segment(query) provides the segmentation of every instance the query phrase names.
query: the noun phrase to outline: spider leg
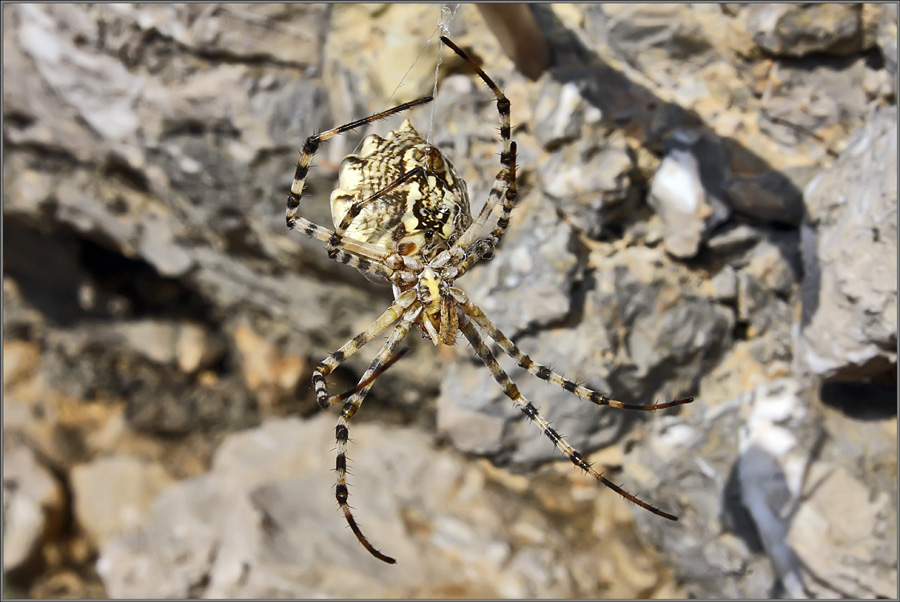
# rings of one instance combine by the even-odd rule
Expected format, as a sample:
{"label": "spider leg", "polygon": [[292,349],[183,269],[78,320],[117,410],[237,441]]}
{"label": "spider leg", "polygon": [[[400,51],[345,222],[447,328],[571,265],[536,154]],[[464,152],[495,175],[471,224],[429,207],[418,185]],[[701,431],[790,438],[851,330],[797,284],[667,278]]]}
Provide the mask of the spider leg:
{"label": "spider leg", "polygon": [[371,325],[324,359],[313,369],[312,380],[319,405],[324,408],[328,408],[330,404],[326,388],[326,377],[343,362],[401,317],[406,310],[416,301],[416,292],[413,288],[402,293],[386,311]]}
{"label": "spider leg", "polygon": [[509,224],[510,215],[515,204],[517,197],[516,163],[517,149],[516,142],[510,142],[510,153],[509,176],[507,183],[501,215],[494,230],[490,233],[491,247],[491,252],[497,246],[504,235]]}
{"label": "spider leg", "polygon": [[395,354],[376,371],[371,374],[368,378],[361,378],[360,382],[353,388],[340,394],[332,396],[328,401],[329,405],[346,400],[368,386],[410,350],[410,348],[406,347]]}
{"label": "spider leg", "polygon": [[692,397],[683,398],[663,403],[646,405],[640,404],[628,404],[614,399],[607,395],[575,383],[533,360],[521,351],[515,343],[500,331],[477,305],[470,301],[463,291],[452,286],[450,291],[463,311],[473,319],[478,326],[485,330],[490,338],[497,342],[501,349],[522,367],[535,376],[560,387],[583,399],[601,406],[609,406],[623,409],[653,411],[672,407],[692,402]]}
{"label": "spider leg", "polygon": [[363,400],[374,383],[374,375],[383,371],[391,356],[408,333],[413,321],[422,308],[414,306],[407,310],[361,379],[360,384],[366,383],[343,405],[335,431],[336,439],[336,472],[337,476],[335,492],[337,500],[351,529],[359,541],[373,556],[389,564],[394,564],[396,560],[378,551],[369,541],[362,532],[352,513],[348,503],[349,494],[346,477],[347,471],[347,457],[346,453],[349,436],[349,422],[359,409]]}
{"label": "spider leg", "polygon": [[[477,217],[463,234],[457,242],[465,248],[474,242],[486,221],[503,194],[504,188],[510,184],[515,188],[515,170],[510,168],[513,161],[513,144],[511,140],[510,109],[510,101],[501,91],[494,81],[490,78],[472,58],[447,37],[441,36],[441,41],[448,46],[468,64],[491,90],[497,99],[497,107],[500,118],[500,135],[502,147],[500,159],[501,167],[486,203]],[[501,230],[505,230],[505,224]]]}
{"label": "spider leg", "polygon": [[[495,228],[488,237],[476,240],[472,244],[470,251],[462,262],[457,265],[458,273],[455,277],[459,277],[467,271],[481,259],[489,259],[500,242],[508,227],[511,213],[517,198],[516,169],[516,153],[517,147],[515,142],[511,142],[509,174],[505,191],[501,215]],[[490,192],[493,196],[496,185]]]}
{"label": "spider leg", "polygon": [[503,388],[504,392],[523,413],[540,428],[543,433],[552,441],[557,448],[565,454],[574,465],[589,473],[604,485],[635,504],[659,516],[674,521],[678,520],[676,516],[667,513],[639,499],[611,481],[598,471],[577,451],[543,418],[535,407],[519,392],[518,388],[502,368],[465,313],[467,309],[463,307],[459,314],[459,327],[482,361],[490,371],[495,381]]}
{"label": "spider leg", "polygon": [[[330,241],[335,234],[331,229],[319,226],[298,215],[303,190],[311,162],[320,145],[336,135],[347,132],[362,126],[414,107],[432,101],[433,97],[427,96],[392,108],[376,114],[309,137],[303,146],[287,201],[286,212],[286,222],[289,229],[299,229],[308,235],[326,243]],[[342,244],[351,253],[371,261],[383,263],[388,254],[382,249],[360,241],[345,239]],[[341,263],[352,263],[349,259]]]}

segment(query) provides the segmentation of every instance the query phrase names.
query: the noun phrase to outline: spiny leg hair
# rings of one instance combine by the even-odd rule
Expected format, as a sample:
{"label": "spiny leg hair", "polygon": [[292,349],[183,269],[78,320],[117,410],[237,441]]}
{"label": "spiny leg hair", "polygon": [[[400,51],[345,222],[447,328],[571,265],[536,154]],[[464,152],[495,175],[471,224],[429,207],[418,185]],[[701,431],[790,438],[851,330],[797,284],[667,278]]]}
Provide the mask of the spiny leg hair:
{"label": "spiny leg hair", "polygon": [[347,472],[347,457],[346,453],[349,436],[349,422],[359,409],[363,400],[374,383],[373,375],[382,369],[402,342],[422,308],[420,304],[414,303],[405,313],[359,382],[369,381],[343,405],[335,431],[336,441],[336,484],[335,493],[337,501],[351,529],[359,541],[373,556],[389,564],[394,564],[397,560],[382,553],[373,546],[362,532],[351,511],[348,501],[349,493],[346,476]]}
{"label": "spiny leg hair", "polygon": [[371,325],[342,346],[336,351],[330,354],[313,369],[312,381],[319,405],[324,408],[329,408],[330,402],[326,387],[326,377],[343,362],[372,340],[397,320],[416,300],[416,290],[410,289],[400,295],[388,309]]}
{"label": "spiny leg hair", "polygon": [[676,516],[667,513],[639,499],[611,481],[598,471],[577,451],[543,418],[535,407],[519,392],[518,388],[502,368],[469,319],[465,311],[460,307],[459,318],[459,327],[481,360],[490,371],[495,381],[503,388],[505,395],[511,399],[518,409],[537,425],[562,453],[566,455],[573,464],[590,474],[604,485],[635,504],[659,516],[674,521],[678,520]]}
{"label": "spiny leg hair", "polygon": [[441,41],[448,46],[468,64],[495,95],[500,119],[500,125],[501,151],[500,160],[502,168],[489,195],[488,200],[478,216],[456,242],[464,248],[468,247],[475,239],[489,216],[504,194],[504,189],[511,183],[515,188],[515,170],[510,168],[512,161],[512,149],[510,115],[510,102],[495,83],[472,58],[447,37],[441,36]]}
{"label": "spiny leg hair", "polygon": [[488,237],[482,238],[473,242],[464,261],[457,266],[458,270],[456,277],[460,277],[481,259],[490,259],[505,233],[510,221],[510,215],[517,197],[516,168],[517,147],[515,142],[511,142],[509,173],[502,207],[502,211],[495,228]]}
{"label": "spiny leg hair", "polygon": [[362,378],[353,388],[340,394],[330,397],[328,402],[329,406],[349,398],[370,385],[398,360],[411,350],[407,347],[399,351],[395,354],[377,370],[367,377]]}

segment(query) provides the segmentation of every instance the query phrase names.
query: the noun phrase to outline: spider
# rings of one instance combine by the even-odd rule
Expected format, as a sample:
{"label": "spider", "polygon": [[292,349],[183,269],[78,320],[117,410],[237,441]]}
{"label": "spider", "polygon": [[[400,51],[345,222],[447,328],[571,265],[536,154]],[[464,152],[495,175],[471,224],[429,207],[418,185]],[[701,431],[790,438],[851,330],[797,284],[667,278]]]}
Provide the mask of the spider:
{"label": "spider", "polygon": [[[322,143],[335,136],[434,100],[427,96],[307,138],[302,150],[287,201],[286,226],[326,243],[329,257],[360,270],[365,276],[391,284],[395,300],[376,321],[315,366],[312,379],[318,403],[324,408],[343,402],[336,429],[336,499],[350,527],[361,544],[375,557],[391,565],[397,561],[376,549],[363,534],[348,505],[347,454],[349,424],[377,377],[404,352],[396,351],[413,326],[436,345],[454,345],[460,331],[510,399],[571,462],[626,499],[659,516],[674,521],[678,518],[639,499],[602,475],[551,426],[522,394],[504,371],[484,339],[484,333],[528,372],[595,404],[635,410],[657,410],[692,402],[692,397],[654,405],[626,404],[569,380],[526,356],[454,283],[481,259],[489,259],[506,231],[517,194],[516,171],[516,145],[510,134],[510,101],[471,57],[445,36],[440,39],[465,61],[495,95],[500,119],[501,166],[484,206],[476,218],[471,215],[466,184],[440,150],[421,138],[408,119],[384,138],[374,134],[365,137],[359,155],[349,154],[341,163],[338,186],[330,199],[334,230],[319,226],[298,215],[302,193],[312,159]],[[325,378],[350,356],[391,327],[390,335],[354,389],[340,395],[328,396]],[[494,229],[485,237],[477,236],[499,203],[502,211]]]}

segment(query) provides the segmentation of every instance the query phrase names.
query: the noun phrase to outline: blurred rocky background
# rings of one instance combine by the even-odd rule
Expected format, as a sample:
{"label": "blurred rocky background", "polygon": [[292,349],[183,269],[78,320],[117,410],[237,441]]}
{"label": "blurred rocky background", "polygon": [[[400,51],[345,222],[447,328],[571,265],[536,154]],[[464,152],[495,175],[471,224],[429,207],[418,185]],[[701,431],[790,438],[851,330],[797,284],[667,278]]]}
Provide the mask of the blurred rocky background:
{"label": "blurred rocky background", "polygon": [[[3,5],[3,565],[5,597],[897,597],[897,5],[538,5],[513,7],[414,5]],[[349,532],[333,498],[334,414],[317,410],[309,382],[311,366],[375,319],[391,301],[391,291],[328,259],[321,245],[284,228],[284,207],[299,149],[308,135],[432,92],[437,72],[437,101],[405,115],[449,155],[466,179],[477,211],[498,170],[497,107],[484,85],[438,41],[441,23],[509,95],[519,155],[520,200],[499,253],[459,282],[527,354],[623,401],[648,403],[693,394],[694,404],[651,414],[597,407],[511,368],[523,391],[567,437],[627,490],[681,518],[674,524],[635,507],[571,467],[511,404],[465,345],[437,349],[413,333],[412,351],[378,380],[352,427],[350,500],[367,535],[400,563],[392,568],[370,557]],[[317,155],[303,214],[328,225],[328,198],[340,160],[368,133],[398,127],[399,117],[329,142]],[[375,351],[374,343],[333,375],[332,391],[352,387]]]}

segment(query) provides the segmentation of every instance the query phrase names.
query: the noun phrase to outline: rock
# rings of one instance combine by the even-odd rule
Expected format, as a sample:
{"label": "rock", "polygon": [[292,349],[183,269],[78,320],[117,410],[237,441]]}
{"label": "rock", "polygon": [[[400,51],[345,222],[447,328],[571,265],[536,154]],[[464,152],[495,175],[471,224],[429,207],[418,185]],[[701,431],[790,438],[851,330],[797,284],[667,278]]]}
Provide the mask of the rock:
{"label": "rock", "polygon": [[556,219],[555,212],[548,211],[542,206],[540,196],[531,194],[519,200],[507,233],[493,259],[478,265],[460,281],[460,285],[481,308],[501,331],[510,337],[530,327],[546,325],[562,319],[568,314],[570,302],[569,290],[578,272],[577,260],[571,249],[573,227]]}
{"label": "rock", "polygon": [[882,56],[885,61],[887,70],[891,77],[893,84],[892,88],[896,96],[897,84],[898,66],[897,62],[898,34],[898,15],[896,6],[888,5],[879,6],[882,12],[876,20],[877,26],[877,42]]}
{"label": "rock", "polygon": [[634,510],[640,537],[647,544],[662,550],[662,559],[684,577],[687,597],[704,597],[714,593],[727,597],[769,597],[776,577],[768,559],[761,551],[760,541],[752,519],[742,505],[735,464],[738,454],[738,430],[741,424],[740,411],[743,401],[737,398],[712,405],[701,399],[688,406],[683,416],[660,416],[650,422],[641,438],[647,443],[625,457],[624,471],[629,477],[632,492],[669,491],[674,493],[658,503],[680,518],[675,529],[661,529],[657,517]]}
{"label": "rock", "polygon": [[[482,363],[478,361],[459,366],[445,378],[438,401],[438,428],[458,450],[489,456],[499,462],[509,461],[525,465],[561,458],[561,453],[541,434],[539,429],[516,408]],[[608,408],[600,408],[556,386],[548,385],[520,368],[508,371],[523,396],[534,404],[545,418],[578,450],[588,452],[611,444],[621,437],[628,423],[627,413]],[[541,333],[540,338],[524,337],[517,341],[521,349],[539,363],[551,364],[555,370],[571,378],[590,373],[589,366],[596,372],[596,357],[602,353],[603,345],[593,348],[584,331],[554,329]],[[611,391],[606,380],[593,375],[589,384],[604,392]],[[558,349],[568,349],[567,354],[559,355]]]}
{"label": "rock", "polygon": [[[749,597],[762,596],[812,597],[821,596],[872,597],[896,587],[895,513],[889,511],[896,495],[891,474],[896,456],[891,438],[896,422],[890,415],[866,424],[815,404],[793,377],[772,380],[730,400],[710,404],[701,399],[686,407],[686,412],[647,423],[651,431],[643,435],[650,444],[625,457],[625,469],[640,490],[668,489],[676,480],[684,489],[673,510],[679,515],[679,529],[661,532],[650,516],[636,510],[639,531],[646,540],[667,549],[666,560],[675,563],[677,572],[687,576],[687,595],[701,597],[708,590]],[[847,513],[845,504],[853,504],[858,511]],[[847,468],[838,468],[834,463],[848,460]],[[705,563],[684,559],[703,556]],[[873,476],[871,467],[885,463]]]}
{"label": "rock", "polygon": [[880,534],[890,531],[885,517],[893,513],[893,508],[887,495],[882,492],[873,497],[870,489],[841,467],[824,465],[810,470],[806,479],[817,486],[810,491],[808,501],[797,509],[786,535],[787,541],[800,561],[814,577],[806,579],[807,589],[816,597],[891,597],[897,589],[897,575],[887,567],[897,555],[890,542],[881,542],[876,546],[872,545],[872,534],[881,539]]}
{"label": "rock", "polygon": [[804,193],[808,219],[801,232],[805,280],[802,288],[803,310],[797,342],[797,359],[803,369],[827,380],[861,380],[894,368],[896,364],[897,330],[896,314],[897,300],[896,229],[888,226],[897,222],[897,191],[895,178],[897,161],[897,110],[893,108],[880,112],[856,135],[833,167],[815,178]]}
{"label": "rock", "polygon": [[372,595],[433,596],[443,592],[505,596],[570,595],[583,591],[574,580],[566,563],[555,569],[552,558],[573,554],[572,567],[593,562],[603,542],[584,537],[584,552],[571,549],[569,539],[527,500],[493,483],[477,465],[466,464],[453,451],[435,449],[426,436],[411,429],[362,424],[352,426],[350,489],[356,515],[374,544],[399,559],[394,573],[360,547],[335,507],[333,461],[334,418],[323,415],[306,422],[295,419],[268,420],[262,427],[227,437],[217,451],[211,473],[184,481],[160,493],[141,527],[105,543],[96,567],[111,597],[332,597],[365,590]]}
{"label": "rock", "polygon": [[598,124],[602,116],[601,111],[584,98],[578,85],[573,82],[563,83],[554,78],[550,73],[540,79],[540,86],[534,108],[535,132],[537,138],[545,149],[552,150],[564,143],[571,142],[580,138],[584,127]]}
{"label": "rock", "polygon": [[866,597],[890,595],[897,585],[896,574],[888,568],[896,554],[877,541],[897,527],[884,520],[890,513],[890,497],[883,491],[875,493],[845,469],[813,457],[825,437],[800,398],[797,384],[787,380],[758,391],[751,403],[741,437],[741,456],[738,467],[743,502],[753,516],[764,545],[786,592],[790,597],[825,596]]}
{"label": "rock", "polygon": [[[661,396],[670,400],[694,389],[701,375],[729,345],[734,321],[733,311],[703,297],[686,294],[681,279],[667,270],[668,260],[660,249],[633,248],[595,261],[594,286],[584,291],[584,305],[577,311],[582,320],[574,326],[546,328],[517,339],[518,346],[538,363],[553,365],[554,369],[574,380],[588,378],[586,385],[628,403],[650,403]],[[538,435],[534,426],[508,400],[482,363],[470,362],[459,366],[445,378],[438,404],[438,426],[458,448],[504,461],[532,463],[558,457],[558,452]],[[556,386],[549,386],[519,368],[508,371],[520,390],[567,439],[576,448],[588,451],[612,444],[632,425],[636,414],[597,407]]]}
{"label": "rock", "polygon": [[787,177],[785,172],[791,174],[790,170],[778,171],[771,170],[748,176],[733,176],[724,184],[729,205],[738,213],[759,219],[767,223],[784,224],[798,226],[803,216],[802,188],[811,178],[810,170],[792,170],[797,173],[793,178]]}
{"label": "rock", "polygon": [[[183,365],[194,370],[184,370],[191,373],[200,366],[204,355],[209,355],[198,349],[188,350],[186,346],[191,345],[190,341],[199,339],[202,335],[202,329],[198,333],[194,325],[180,325],[148,320],[118,325],[117,329],[122,338],[125,345],[150,361],[160,364],[176,364]],[[209,363],[216,358],[207,357],[205,362]]]}
{"label": "rock", "polygon": [[753,246],[763,235],[763,230],[744,224],[726,224],[711,237],[707,243],[708,248],[719,257],[726,257],[738,254],[742,257],[742,252]]}
{"label": "rock", "polygon": [[[186,433],[196,429],[219,429],[251,424],[258,420],[259,407],[235,373],[219,379],[206,370],[187,375],[179,369],[178,362],[184,362],[184,338],[189,336],[191,325],[177,325],[151,321],[132,322],[119,321],[100,326],[86,325],[54,332],[48,335],[48,346],[54,351],[45,358],[44,376],[63,392],[75,398],[86,399],[126,397],[126,416],[131,426],[139,431],[174,434]],[[216,334],[207,343],[201,365],[218,360],[223,349],[222,335]]]}
{"label": "rock", "polygon": [[593,238],[599,238],[604,228],[611,223],[619,222],[633,215],[638,202],[631,180],[634,165],[624,139],[618,137],[599,147],[583,140],[564,146],[552,154],[548,161],[540,163],[538,167],[544,182],[543,191],[576,228]]}
{"label": "rock", "polygon": [[37,565],[41,562],[41,549],[43,545],[57,537],[62,530],[67,508],[67,501],[63,488],[47,467],[40,463],[33,451],[23,443],[21,437],[7,432],[4,441],[3,472],[3,569],[5,574],[16,574],[21,580],[28,573],[34,574]]}
{"label": "rock", "polygon": [[789,598],[806,598],[802,565],[787,539],[788,519],[800,503],[806,469],[811,461],[811,454],[821,433],[814,424],[809,424],[809,413],[799,395],[799,384],[788,379],[758,389],[742,409],[743,423],[739,433],[739,456],[737,468],[742,503],[752,517],[766,553],[771,560],[776,574]]}
{"label": "rock", "polygon": [[248,325],[242,324],[234,332],[235,346],[239,353],[243,371],[243,378],[249,389],[269,400],[262,405],[270,405],[277,399],[294,391],[302,377],[310,375],[310,370],[305,360],[295,356],[284,356],[277,347],[269,343]]}
{"label": "rock", "polygon": [[[187,481],[166,491],[135,533],[104,542],[101,567],[112,588],[102,592],[86,535],[64,527],[41,542],[41,562],[15,572],[22,598],[101,597],[125,591],[144,595],[166,575],[164,596],[668,597],[785,595],[751,517],[741,509],[737,470],[738,397],[792,374],[792,357],[807,354],[790,329],[823,339],[844,324],[804,301],[809,320],[795,324],[799,201],[810,176],[830,167],[869,116],[896,103],[896,12],[890,4],[816,8],[698,5],[536,5],[529,8],[554,50],[556,64],[542,80],[531,81],[510,61],[474,6],[244,7],[34,4],[4,7],[4,429],[23,438],[60,481],[71,482],[71,466],[123,455]],[[328,140],[315,156],[300,211],[319,225],[330,224],[329,196],[340,162],[366,133],[390,131],[406,116],[455,162],[478,212],[499,170],[496,100],[469,68],[438,44],[436,32],[447,33],[476,59],[511,101],[512,134],[517,143],[520,199],[506,241],[458,284],[535,358],[631,402],[695,395],[694,404],[650,415],[593,407],[518,370],[510,370],[530,399],[625,487],[683,520],[675,525],[639,511],[580,475],[513,406],[466,347],[437,349],[413,331],[406,341],[413,351],[378,379],[361,415],[360,439],[372,432],[370,481],[350,484],[363,526],[404,563],[387,572],[360,549],[333,506],[333,421],[268,437],[279,452],[299,441],[316,446],[283,457],[296,465],[322,460],[310,473],[266,471],[280,456],[249,460],[243,488],[224,477],[238,461],[224,462],[202,482],[216,443],[279,413],[312,414],[316,404],[304,370],[368,326],[390,305],[391,290],[328,258],[321,243],[284,228],[285,197],[306,137],[430,93],[436,102]],[[824,383],[807,411],[825,414],[827,436],[809,474],[860,504],[860,490],[873,491],[870,506],[818,538],[808,536],[846,506],[806,490],[786,539],[803,563],[830,574],[817,586],[801,574],[808,595],[884,595],[896,560],[896,465],[896,415],[883,416],[896,396],[889,357],[873,377],[866,355],[832,358],[826,369],[864,381]],[[858,11],[860,51],[845,57],[843,23],[788,23],[809,55],[772,55],[754,42],[746,15],[763,11]],[[644,202],[664,161],[695,188],[690,198],[726,220],[694,215],[686,224],[682,251],[665,253],[678,233]],[[862,300],[887,296],[880,281],[863,279],[896,252],[880,248],[863,270],[851,263],[852,292]],[[376,351],[377,339],[330,375],[330,392],[352,388]],[[450,444],[518,469],[554,458],[526,476],[432,443],[436,423]],[[875,357],[895,350],[893,321],[857,338],[877,341]],[[854,308],[867,326],[893,316],[888,302]],[[804,258],[817,258],[820,222],[807,219]],[[869,162],[845,179],[861,182],[890,169]],[[824,279],[803,265],[809,292]],[[828,248],[857,250],[843,239]],[[859,528],[860,540],[840,529]]]}
{"label": "rock", "polygon": [[716,150],[716,142],[695,132],[681,131],[673,136],[670,146],[653,178],[647,203],[662,217],[665,226],[664,243],[667,251],[679,258],[689,258],[696,255],[702,242],[708,237],[711,230],[727,219],[729,211],[721,199],[725,165],[721,159],[721,150]]}
{"label": "rock", "polygon": [[[874,107],[865,93],[865,83],[869,69],[865,56],[853,56],[823,64],[808,58],[796,61],[775,64],[761,99],[759,109],[759,129],[786,148],[783,154],[785,166],[795,167],[795,173],[787,172],[784,177],[762,176],[770,181],[756,181],[768,195],[781,189],[791,192],[785,181],[796,180],[793,185],[799,188],[809,177],[809,165],[822,165],[825,154],[840,152],[849,137],[865,122]],[[840,5],[846,8],[856,8],[849,5]]]}
{"label": "rock", "polygon": [[696,10],[686,6],[664,5],[609,5],[597,6],[585,12],[589,17],[587,28],[595,33],[595,39],[608,37],[610,45],[616,48],[624,57],[643,65],[669,57],[678,57],[679,62],[704,61],[713,50],[708,38],[709,34]]}
{"label": "rock", "polygon": [[800,5],[758,5],[750,7],[746,15],[746,23],[753,39],[763,50],[777,56],[800,57],[813,53],[824,53],[840,56],[847,56],[860,52],[863,40],[859,5],[819,4]]}
{"label": "rock", "polygon": [[8,391],[32,378],[40,366],[40,349],[35,344],[20,340],[8,340],[3,341],[3,381],[4,391]]}
{"label": "rock", "polygon": [[738,282],[736,274],[734,270],[731,266],[726,265],[718,272],[713,277],[710,283],[710,288],[709,292],[710,296],[720,301],[727,302],[732,302],[737,298],[738,286]]}
{"label": "rock", "polygon": [[757,357],[761,361],[770,361],[776,359],[788,360],[791,356],[790,339],[790,327],[793,315],[790,306],[773,292],[763,287],[760,282],[745,272],[738,272],[738,294],[737,301],[738,313],[737,317],[739,322],[747,325],[749,338],[767,337],[767,344],[762,347],[757,347],[755,351],[764,353],[765,357]]}
{"label": "rock", "polygon": [[133,457],[118,455],[100,458],[90,463],[75,466],[71,473],[75,517],[79,525],[98,548],[117,535],[132,530],[141,523],[147,510],[156,494],[174,481],[159,464],[143,462]]}
{"label": "rock", "polygon": [[797,235],[791,231],[749,228],[745,230],[736,229],[722,234],[711,242],[719,251],[719,258],[735,269],[737,321],[743,332],[738,336],[751,341],[748,349],[756,360],[765,364],[775,364],[792,359],[791,332],[794,313],[791,302],[800,280],[800,262]]}
{"label": "rock", "polygon": [[759,283],[763,288],[781,296],[786,297],[791,293],[793,288],[801,280],[801,261],[799,243],[799,237],[792,231],[785,232],[769,231],[766,237],[755,245],[744,257],[746,264],[743,268],[744,272]]}

